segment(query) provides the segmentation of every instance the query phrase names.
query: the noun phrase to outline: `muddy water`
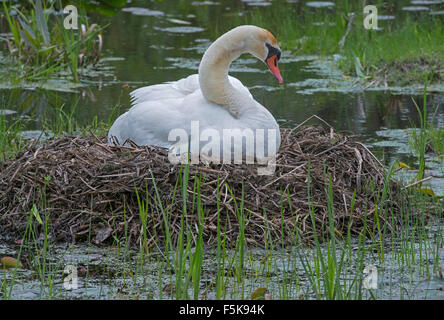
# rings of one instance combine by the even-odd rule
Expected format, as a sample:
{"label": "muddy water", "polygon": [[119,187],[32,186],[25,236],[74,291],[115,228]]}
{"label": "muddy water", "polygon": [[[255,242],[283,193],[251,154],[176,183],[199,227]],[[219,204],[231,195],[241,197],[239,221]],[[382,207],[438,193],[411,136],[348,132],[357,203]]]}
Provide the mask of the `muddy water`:
{"label": "muddy water", "polygon": [[[4,115],[12,119],[19,117],[27,119],[26,135],[35,135],[41,130],[47,110],[66,104],[67,111],[75,105],[75,118],[81,124],[88,124],[96,116],[106,121],[115,105],[119,105],[120,114],[130,106],[128,92],[137,87],[179,79],[196,72],[203,52],[217,35],[235,26],[238,17],[252,10],[272,10],[273,6],[285,6],[297,16],[301,6],[306,6],[304,1],[230,1],[213,1],[133,1],[127,8],[108,18],[91,12],[90,22],[111,23],[104,33],[104,54],[98,70],[86,70],[80,84],[73,84],[60,77],[45,82],[22,84],[18,87],[3,79],[0,83],[0,97],[8,102]],[[245,55],[233,63],[230,74],[240,79],[251,91],[255,98],[269,109],[282,126],[289,127],[296,125],[316,113],[338,130],[356,136],[387,164],[397,157],[415,168],[416,159],[408,146],[407,128],[420,125],[413,99],[422,107],[421,87],[361,89],[357,79],[347,79],[327,60],[314,56],[298,56],[285,51],[279,64],[285,85],[278,85],[263,63]],[[43,284],[34,271],[27,269],[19,271],[12,295],[15,298],[69,297],[100,298],[161,298],[161,290],[170,280],[170,276],[160,273],[155,257],[146,263],[141,276],[134,276],[134,267],[137,263],[137,253],[130,257],[127,263],[112,249],[78,247],[68,248],[63,247],[54,250],[51,262],[54,282],[52,289]],[[436,283],[415,271],[403,273],[389,263],[385,268],[382,277],[387,289],[378,291],[377,298],[430,298],[439,294],[442,283]],[[284,260],[277,255],[270,272],[275,277],[270,280],[247,280],[246,298],[252,289],[265,285],[274,290],[274,298],[279,298],[282,268],[296,268],[300,274],[299,285],[289,297],[296,298],[303,294],[307,283],[302,274],[302,268],[288,253]],[[79,290],[70,292],[63,290],[63,266],[70,263],[85,267],[88,273],[87,281],[81,281]],[[444,127],[444,88],[435,87],[436,94],[429,94],[427,106],[429,116],[438,107],[434,123],[438,127]],[[444,194],[444,162],[438,159],[430,162],[427,173],[436,176],[429,182],[437,194]],[[18,246],[0,246],[0,255],[17,256]],[[331,3],[313,2],[307,6],[314,10],[332,10]],[[264,253],[252,251],[252,274]],[[14,273],[1,271],[0,276],[10,283]],[[412,9],[403,10],[401,4],[395,14],[414,14]],[[243,297],[237,289],[226,298]],[[208,269],[215,257],[208,250]],[[367,263],[374,263],[376,258],[369,255]],[[137,291],[141,284],[146,284],[145,291]],[[439,261],[442,266],[443,253],[439,252]],[[421,287],[429,285],[436,289],[430,290]],[[407,7],[410,1],[399,1]],[[233,279],[232,288],[237,287]]]}

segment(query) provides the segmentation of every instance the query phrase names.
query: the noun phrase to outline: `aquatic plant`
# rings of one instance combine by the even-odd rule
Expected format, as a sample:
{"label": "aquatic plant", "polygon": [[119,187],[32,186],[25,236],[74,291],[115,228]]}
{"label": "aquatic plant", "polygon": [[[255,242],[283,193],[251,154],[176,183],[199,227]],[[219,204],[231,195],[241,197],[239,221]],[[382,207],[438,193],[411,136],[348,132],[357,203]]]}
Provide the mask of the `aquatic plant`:
{"label": "aquatic plant", "polygon": [[[324,56],[335,56],[338,65],[347,75],[361,78],[367,87],[382,85],[405,85],[415,83],[422,83],[425,74],[431,74],[430,81],[434,83],[439,83],[443,76],[442,69],[444,62],[444,49],[440,44],[444,42],[444,25],[442,21],[442,16],[436,15],[421,14],[412,18],[410,13],[398,14],[394,20],[379,21],[379,30],[366,30],[363,25],[364,16],[362,1],[338,1],[330,10],[309,8],[301,2],[293,7],[275,5],[266,10],[255,9],[235,19],[236,23],[244,23],[258,25],[266,28],[276,35],[282,48],[293,51],[297,54],[316,54]],[[387,10],[380,2],[377,6],[380,14]]]}
{"label": "aquatic plant", "polygon": [[[0,161],[4,161],[9,158],[13,158],[19,151],[23,150],[25,144],[23,138],[18,134],[22,129],[23,125],[23,121],[19,120],[8,120],[6,114],[0,112]],[[6,106],[8,105],[9,101],[4,97],[0,99],[0,110],[7,110]]]}
{"label": "aquatic plant", "polygon": [[[440,128],[435,128],[433,124],[439,106],[436,106],[433,114],[430,120],[428,120],[427,107],[427,80],[424,86],[422,109],[414,99],[413,101],[418,114],[420,124],[420,128],[418,130],[415,125],[412,125],[412,129],[409,134],[409,144],[416,154],[418,159],[418,172],[415,178],[411,183],[415,184],[417,187],[421,187],[422,181],[426,180],[425,176],[426,162],[426,153],[434,152],[437,153],[438,159],[444,157],[444,129]],[[433,196],[435,195],[432,189],[422,189],[423,191],[428,193]]]}
{"label": "aquatic plant", "polygon": [[[41,78],[62,70],[69,69],[75,82],[79,80],[79,68],[97,63],[102,50],[102,28],[95,24],[89,25],[84,15],[79,15],[80,30],[67,30],[64,26],[62,18],[51,15],[44,10],[45,7],[41,0],[35,0],[30,10],[21,9],[19,5],[15,5],[2,1],[3,10],[12,36],[7,36],[0,38],[6,43],[11,61],[15,66],[10,68],[17,80]],[[48,7],[54,9],[52,2]]]}
{"label": "aquatic plant", "polygon": [[414,126],[410,132],[409,130],[410,135],[409,140],[410,145],[417,155],[421,155],[422,152],[429,152],[435,153],[439,158],[444,156],[444,128],[435,127],[433,123],[436,114],[438,110],[439,106],[436,106],[434,113],[430,121],[424,121],[424,115],[420,107],[415,102],[415,107],[416,107],[421,120],[421,127],[418,132]]}

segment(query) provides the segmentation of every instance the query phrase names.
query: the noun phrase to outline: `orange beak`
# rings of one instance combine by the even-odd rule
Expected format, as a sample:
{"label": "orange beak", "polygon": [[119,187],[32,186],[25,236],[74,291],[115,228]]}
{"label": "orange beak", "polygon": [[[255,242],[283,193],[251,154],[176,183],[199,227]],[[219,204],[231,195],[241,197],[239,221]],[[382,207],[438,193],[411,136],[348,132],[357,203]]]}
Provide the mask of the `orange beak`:
{"label": "orange beak", "polygon": [[266,62],[270,70],[277,79],[281,85],[282,82],[283,84],[283,80],[278,67],[278,62],[277,55],[273,55],[266,60]]}

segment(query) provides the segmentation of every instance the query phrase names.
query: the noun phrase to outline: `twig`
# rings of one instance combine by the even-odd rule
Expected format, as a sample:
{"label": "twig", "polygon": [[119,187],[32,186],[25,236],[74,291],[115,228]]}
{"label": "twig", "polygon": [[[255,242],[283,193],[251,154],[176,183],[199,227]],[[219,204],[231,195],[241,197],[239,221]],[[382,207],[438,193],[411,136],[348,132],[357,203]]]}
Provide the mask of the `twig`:
{"label": "twig", "polygon": [[432,176],[430,176],[425,178],[421,180],[420,180],[408,185],[403,187],[404,190],[411,187],[416,185],[421,184],[424,182],[429,180],[432,179]]}

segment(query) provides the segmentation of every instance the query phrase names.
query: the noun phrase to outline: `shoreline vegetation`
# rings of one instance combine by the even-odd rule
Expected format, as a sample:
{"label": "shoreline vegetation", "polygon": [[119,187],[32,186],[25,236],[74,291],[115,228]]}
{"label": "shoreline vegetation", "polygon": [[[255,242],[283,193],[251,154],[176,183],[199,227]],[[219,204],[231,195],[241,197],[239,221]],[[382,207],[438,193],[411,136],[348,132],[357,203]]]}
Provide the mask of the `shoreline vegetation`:
{"label": "shoreline vegetation", "polygon": [[440,44],[444,43],[444,15],[431,15],[426,12],[412,12],[404,13],[402,17],[389,15],[393,9],[387,4],[377,3],[378,14],[385,19],[378,19],[378,30],[365,30],[363,23],[365,17],[361,1],[339,1],[331,8],[314,10],[306,7],[295,9],[294,14],[289,14],[278,7],[273,10],[255,10],[249,13],[244,20],[248,23],[263,26],[279,37],[281,48],[300,54],[310,55],[314,54],[323,57],[333,56],[339,67],[347,76],[360,78],[364,89],[379,85],[404,86],[415,84],[423,84],[425,79],[429,78],[429,84],[441,83],[444,76],[444,47]]}
{"label": "shoreline vegetation", "polygon": [[[293,5],[289,15],[288,6],[273,5],[271,10],[255,9],[248,11],[242,16],[234,16],[227,25],[228,29],[236,25],[245,24],[259,25],[269,30],[278,37],[282,48],[301,55],[317,55],[321,57],[332,57],[335,62],[346,78],[351,77],[360,79],[363,89],[381,86],[405,86],[424,83],[426,77],[430,85],[442,83],[444,75],[444,26],[444,15],[432,15],[427,12],[403,12],[393,5],[386,4],[381,1],[376,4],[380,18],[377,30],[368,30],[364,28],[363,22],[365,18],[361,1],[349,1],[345,0],[327,8],[311,8],[302,3]],[[62,18],[53,19],[56,23],[48,23],[48,18],[57,2],[51,4],[37,0],[33,6],[25,8],[6,2],[1,3],[2,18],[8,27],[10,35],[1,37],[4,52],[10,53],[16,67],[9,68],[12,74],[16,73],[16,81],[35,79],[42,79],[54,73],[64,70],[69,70],[73,80],[78,83],[81,68],[97,63],[102,50],[102,34],[103,28],[95,24],[88,25],[86,14],[81,14],[79,24],[83,26],[79,32],[73,32],[62,27]],[[16,13],[13,17],[8,13],[13,9]],[[395,11],[400,14],[396,16],[391,15]]]}
{"label": "shoreline vegetation", "polygon": [[[78,32],[65,28],[63,20],[65,16],[55,15],[55,3],[40,0],[36,0],[27,6],[23,6],[19,3],[15,4],[6,1],[2,1],[0,18],[5,19],[9,30],[0,37],[2,48],[8,58],[4,58],[3,66],[8,72],[9,81],[18,83],[28,80],[41,80],[56,74],[70,75],[73,82],[78,82],[82,69],[96,65],[102,52],[103,42],[102,34],[103,28],[95,24],[89,25],[85,14],[80,14],[77,22]],[[49,20],[50,15],[54,16]]]}

